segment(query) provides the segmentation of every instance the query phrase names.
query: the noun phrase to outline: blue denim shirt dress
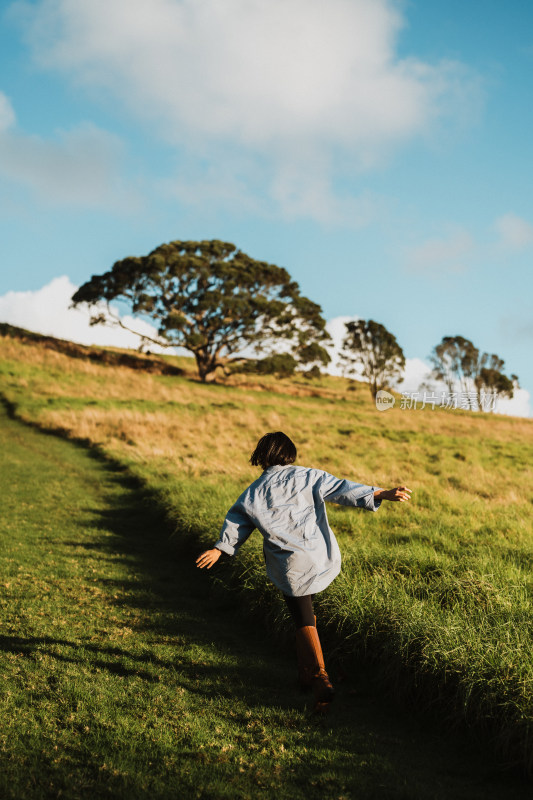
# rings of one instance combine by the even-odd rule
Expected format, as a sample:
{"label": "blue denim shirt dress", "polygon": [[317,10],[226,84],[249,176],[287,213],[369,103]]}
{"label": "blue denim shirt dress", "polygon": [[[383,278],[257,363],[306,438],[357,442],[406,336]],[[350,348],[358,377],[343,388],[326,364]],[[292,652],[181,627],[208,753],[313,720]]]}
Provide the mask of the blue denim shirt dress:
{"label": "blue denim shirt dress", "polygon": [[318,592],[326,588],[340,572],[341,556],[337,541],[329,525],[325,507],[325,501],[376,511],[382,503],[374,500],[374,492],[382,487],[369,486],[339,479],[324,471],[292,465],[286,466],[276,465],[268,468],[246,489],[227,513],[218,540],[214,547],[233,556],[256,527],[264,538],[263,549],[268,578],[287,596],[302,596]]}

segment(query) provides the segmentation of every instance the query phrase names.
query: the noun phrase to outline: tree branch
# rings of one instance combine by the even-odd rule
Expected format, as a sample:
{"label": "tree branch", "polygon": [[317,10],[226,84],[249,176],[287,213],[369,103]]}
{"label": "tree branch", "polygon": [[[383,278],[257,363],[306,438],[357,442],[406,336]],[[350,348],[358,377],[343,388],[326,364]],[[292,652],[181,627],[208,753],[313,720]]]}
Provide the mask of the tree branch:
{"label": "tree branch", "polygon": [[[121,328],[140,337],[143,340],[150,341],[162,347],[166,347],[177,346],[168,340],[164,341],[160,339],[156,339],[146,334],[142,334],[130,328],[122,322],[122,320],[112,312],[108,301],[106,301],[107,310],[108,314],[111,319],[111,324]],[[101,324],[106,324],[108,320],[100,322]]]}

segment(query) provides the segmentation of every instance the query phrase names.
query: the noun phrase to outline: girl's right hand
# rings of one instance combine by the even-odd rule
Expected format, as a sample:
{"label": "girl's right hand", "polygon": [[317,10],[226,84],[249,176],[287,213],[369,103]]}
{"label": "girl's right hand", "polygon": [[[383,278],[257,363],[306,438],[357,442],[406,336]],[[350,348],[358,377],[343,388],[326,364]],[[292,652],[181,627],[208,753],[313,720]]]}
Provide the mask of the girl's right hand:
{"label": "girl's right hand", "polygon": [[197,567],[202,568],[207,567],[209,570],[218,560],[220,558],[221,552],[218,548],[215,548],[205,551],[196,559],[196,563]]}

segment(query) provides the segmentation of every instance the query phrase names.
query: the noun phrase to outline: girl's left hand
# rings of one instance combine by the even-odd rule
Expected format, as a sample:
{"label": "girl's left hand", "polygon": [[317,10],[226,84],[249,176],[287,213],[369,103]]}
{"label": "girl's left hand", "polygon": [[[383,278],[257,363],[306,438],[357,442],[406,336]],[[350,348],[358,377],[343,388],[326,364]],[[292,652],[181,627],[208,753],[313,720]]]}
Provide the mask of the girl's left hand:
{"label": "girl's left hand", "polygon": [[403,502],[410,500],[410,497],[412,490],[405,486],[401,486],[386,491],[381,494],[381,499],[385,499],[390,501]]}
{"label": "girl's left hand", "polygon": [[197,567],[202,568],[207,567],[209,570],[218,560],[220,558],[221,552],[218,548],[215,548],[205,551],[196,559],[196,563]]}

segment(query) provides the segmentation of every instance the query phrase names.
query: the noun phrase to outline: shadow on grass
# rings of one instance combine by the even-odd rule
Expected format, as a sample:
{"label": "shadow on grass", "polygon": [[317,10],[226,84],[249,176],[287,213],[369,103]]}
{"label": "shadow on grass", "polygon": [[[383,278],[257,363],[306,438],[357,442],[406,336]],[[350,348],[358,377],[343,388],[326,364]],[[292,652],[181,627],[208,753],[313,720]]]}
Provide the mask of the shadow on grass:
{"label": "shadow on grass", "polygon": [[[196,568],[195,559],[203,548],[187,537],[179,539],[157,496],[134,479],[111,467],[108,473],[112,481],[120,486],[122,492],[118,501],[114,493],[114,505],[96,513],[91,527],[114,534],[98,543],[83,544],[93,555],[97,548],[103,558],[123,559],[135,573],[135,580],[126,581],[100,577],[97,583],[115,598],[111,601],[117,607],[125,606],[138,612],[134,630],[176,646],[176,661],[163,661],[154,658],[153,663],[167,669],[177,669],[186,678],[222,677],[223,688],[217,685],[217,692],[229,697],[233,694],[250,707],[257,705],[300,709],[305,701],[296,689],[296,668],[293,647],[266,630],[264,624],[256,624],[251,620],[241,596],[213,585],[213,573]],[[200,647],[215,647],[223,665],[187,665],[187,657],[180,657],[180,648],[190,642]],[[218,565],[219,584],[228,560],[224,555]],[[225,662],[236,660],[238,664],[234,667]],[[72,542],[73,547],[80,548],[79,543]],[[140,657],[152,660],[150,655]]]}
{"label": "shadow on grass", "polygon": [[[0,651],[24,656],[34,660],[41,655],[45,655],[56,661],[64,663],[81,664],[95,671],[107,671],[111,674],[123,677],[132,677],[154,684],[161,683],[163,670],[168,675],[174,672],[173,679],[189,691],[202,696],[207,693],[193,685],[198,681],[208,681],[220,677],[221,669],[218,664],[190,663],[189,659],[178,657],[174,660],[161,659],[152,653],[143,654],[124,648],[97,645],[80,640],[70,640],[44,636],[38,637],[0,636]],[[265,698],[254,691],[252,687],[263,686],[266,681],[272,681],[272,665],[265,663],[264,668],[251,667],[240,663],[232,667],[226,666],[222,669],[227,681],[227,689],[218,688],[217,695],[225,697],[232,697],[239,686],[239,699],[244,700],[249,707],[256,705],[265,706]],[[250,686],[250,698],[243,695],[242,687]],[[148,666],[151,669],[143,669],[140,664]],[[64,653],[65,648],[72,654]],[[276,707],[280,707],[280,703],[275,703]],[[134,666],[127,666],[129,661]]]}
{"label": "shadow on grass", "polygon": [[[102,578],[97,582],[118,591],[114,603],[142,612],[136,629],[164,639],[166,644],[176,647],[176,660],[162,660],[149,653],[133,652],[126,648],[65,639],[0,637],[0,648],[32,657],[38,652],[45,652],[58,660],[88,664],[94,668],[125,676],[133,675],[150,683],[160,680],[157,669],[177,671],[187,690],[203,696],[202,681],[218,678],[217,692],[227,697],[233,697],[249,707],[303,710],[305,701],[295,693],[294,654],[286,645],[288,628],[283,629],[281,637],[265,639],[265,626],[251,623],[243,596],[215,588],[210,573],[197,570],[193,559],[203,547],[197,547],[191,534],[179,537],[160,496],[145,486],[120,463],[86,441],[68,439],[69,443],[100,463],[103,471],[103,494],[109,502],[106,509],[83,509],[92,513],[92,521],[83,525],[106,534],[97,542],[67,542],[74,548],[101,553],[102,558],[124,561],[137,577],[128,582]],[[443,758],[456,759],[455,769],[464,776],[465,783],[487,779],[486,767],[479,767],[479,756],[471,746],[465,745],[466,761],[457,758],[458,736],[454,747],[447,750],[437,726],[423,724],[410,709],[404,714],[369,696],[367,691],[376,689],[368,681],[357,695],[348,683],[342,686],[328,723],[328,745],[331,749],[329,768],[336,773],[350,775],[350,758],[369,754],[368,739],[373,737],[399,774],[403,775],[407,750],[418,764],[428,754],[428,737],[432,736],[445,751]],[[215,645],[222,663],[192,663],[190,656],[180,657],[180,648],[190,643]],[[526,797],[514,775],[510,775],[514,791],[500,796]],[[33,423],[32,427],[41,434],[66,437],[64,430],[48,431]],[[7,404],[9,415],[18,422],[15,408]],[[58,653],[56,647],[69,647],[70,653]],[[499,769],[492,765],[492,781],[498,776]],[[218,571],[223,580],[225,570],[222,562]]]}

